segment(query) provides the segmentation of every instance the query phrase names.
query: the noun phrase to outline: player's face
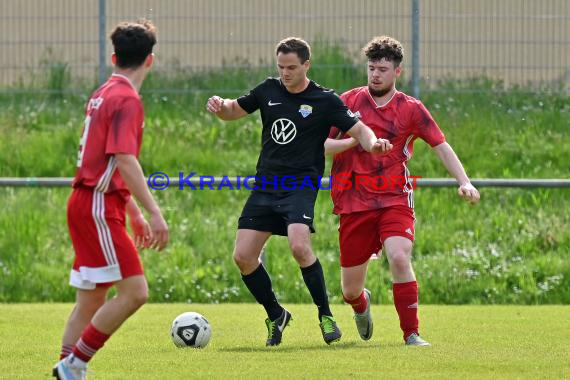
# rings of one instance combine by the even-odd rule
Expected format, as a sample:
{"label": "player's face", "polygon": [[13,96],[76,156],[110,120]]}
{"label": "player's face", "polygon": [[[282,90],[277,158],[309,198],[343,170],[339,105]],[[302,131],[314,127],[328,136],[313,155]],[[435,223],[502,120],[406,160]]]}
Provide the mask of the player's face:
{"label": "player's face", "polygon": [[368,61],[368,84],[371,94],[377,96],[381,96],[389,92],[394,87],[396,79],[401,74],[401,67],[394,67],[394,63],[383,59],[377,61]]}
{"label": "player's face", "polygon": [[285,54],[280,51],[277,56],[277,65],[280,78],[285,87],[294,89],[303,85],[310,65],[308,60],[303,63],[301,63],[300,59],[296,53],[289,53]]}

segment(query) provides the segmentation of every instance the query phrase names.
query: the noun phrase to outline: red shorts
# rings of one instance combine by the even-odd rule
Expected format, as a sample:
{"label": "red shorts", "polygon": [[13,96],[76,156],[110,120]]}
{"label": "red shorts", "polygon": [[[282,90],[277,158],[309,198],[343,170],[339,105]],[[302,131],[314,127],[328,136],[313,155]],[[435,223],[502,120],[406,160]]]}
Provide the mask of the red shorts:
{"label": "red shorts", "polygon": [[406,206],[391,206],[389,207],[373,210],[343,214],[340,217],[339,237],[340,249],[340,261],[341,267],[351,267],[363,264],[369,260],[371,256],[379,252],[382,248],[383,243],[388,237],[399,236],[406,238],[414,242],[414,225],[415,219],[414,210]]}
{"label": "red shorts", "polygon": [[97,286],[108,286],[117,281],[131,276],[143,274],[143,267],[137,250],[125,227],[125,202],[124,197],[117,193],[103,193],[87,188],[75,188],[68,201],[67,213],[69,230],[75,253],[75,258],[70,277],[70,285],[80,289],[93,289]]}

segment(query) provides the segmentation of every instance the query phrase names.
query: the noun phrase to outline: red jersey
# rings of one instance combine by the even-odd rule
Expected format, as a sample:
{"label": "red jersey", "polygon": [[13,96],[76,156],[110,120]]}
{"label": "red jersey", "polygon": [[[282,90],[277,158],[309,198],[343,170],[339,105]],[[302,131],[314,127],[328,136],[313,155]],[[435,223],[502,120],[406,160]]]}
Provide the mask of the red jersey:
{"label": "red jersey", "polygon": [[[331,191],[335,214],[345,214],[399,205],[403,205],[413,208],[413,190],[409,171],[405,163],[412,157],[414,140],[419,137],[433,147],[445,142],[445,137],[427,109],[420,101],[397,90],[385,106],[378,107],[369,92],[368,87],[364,86],[342,93],[341,98],[351,111],[373,130],[377,137],[389,140],[394,148],[386,155],[372,154],[367,152],[359,145],[334,156],[331,172],[334,182]],[[332,128],[329,138],[349,138],[347,134],[341,135],[339,130]],[[371,179],[370,183],[360,183],[355,190],[356,176],[366,176]],[[393,180],[397,182],[401,179],[402,185],[383,185]],[[341,184],[338,180],[338,174],[344,180]],[[345,181],[350,181],[352,186],[348,188]],[[340,189],[340,184],[344,189]]]}
{"label": "red jersey", "polygon": [[142,142],[144,113],[142,103],[138,94],[129,79],[121,75],[113,74],[99,89],[94,92],[86,106],[86,114],[77,163],[77,170],[72,187],[89,187],[101,192],[122,191],[127,197],[129,192],[118,171],[114,154],[119,153],[130,154],[138,157]]}

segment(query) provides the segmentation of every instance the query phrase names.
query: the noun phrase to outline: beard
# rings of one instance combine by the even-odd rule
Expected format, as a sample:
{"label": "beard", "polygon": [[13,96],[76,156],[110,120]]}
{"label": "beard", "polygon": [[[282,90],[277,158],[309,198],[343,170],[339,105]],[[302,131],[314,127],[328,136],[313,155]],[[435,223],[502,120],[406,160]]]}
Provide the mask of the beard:
{"label": "beard", "polygon": [[381,97],[385,95],[389,92],[391,91],[391,87],[390,87],[383,89],[376,90],[369,86],[368,87],[369,91],[372,96],[377,97]]}

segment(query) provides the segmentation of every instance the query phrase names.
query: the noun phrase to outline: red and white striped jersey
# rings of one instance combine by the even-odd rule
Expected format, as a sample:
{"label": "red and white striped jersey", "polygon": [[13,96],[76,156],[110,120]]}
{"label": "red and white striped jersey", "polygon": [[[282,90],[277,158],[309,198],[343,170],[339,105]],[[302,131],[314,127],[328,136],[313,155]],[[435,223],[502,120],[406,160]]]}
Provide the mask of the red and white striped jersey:
{"label": "red and white striped jersey", "polygon": [[[333,179],[340,173],[349,173],[350,178],[343,175],[343,179],[351,180],[352,186],[345,190],[333,185],[331,191],[335,215],[377,209],[397,205],[404,205],[413,208],[413,192],[411,183],[404,186],[387,186],[384,190],[381,182],[374,187],[369,183],[360,184],[356,190],[354,185],[356,176],[367,176],[371,179],[378,176],[388,179],[405,177],[406,183],[410,174],[405,163],[412,157],[414,140],[419,137],[433,147],[445,142],[445,137],[429,112],[420,101],[397,90],[387,104],[380,107],[375,103],[369,92],[368,87],[364,86],[342,93],[341,98],[355,115],[375,132],[377,137],[389,140],[393,147],[392,151],[386,155],[370,154],[359,145],[334,156],[331,172]],[[349,136],[334,128],[328,137],[348,138]]]}
{"label": "red and white striped jersey", "polygon": [[118,172],[114,155],[118,153],[130,154],[138,157],[142,142],[144,113],[142,103],[138,94],[129,79],[122,75],[114,74],[100,87],[94,92],[86,106],[86,114],[77,163],[77,171],[72,186],[89,187],[101,192],[108,192],[119,191],[129,193],[126,185]]}

